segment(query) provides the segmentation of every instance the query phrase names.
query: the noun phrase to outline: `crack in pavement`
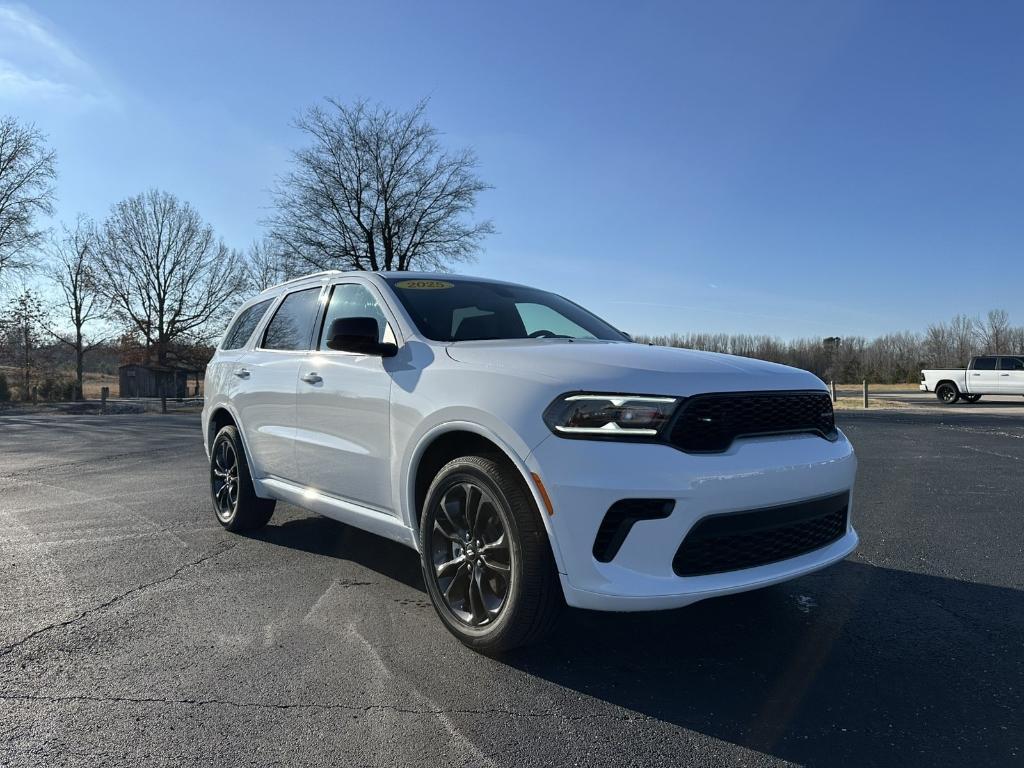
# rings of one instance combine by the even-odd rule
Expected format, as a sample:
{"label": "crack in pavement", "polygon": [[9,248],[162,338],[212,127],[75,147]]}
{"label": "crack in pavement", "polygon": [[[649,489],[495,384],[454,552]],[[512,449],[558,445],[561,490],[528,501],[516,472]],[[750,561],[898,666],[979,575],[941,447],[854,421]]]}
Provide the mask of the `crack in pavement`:
{"label": "crack in pavement", "polygon": [[41,694],[0,694],[0,701],[40,701],[50,703],[77,702],[180,705],[187,706],[223,706],[242,709],[277,710],[309,710],[358,712],[367,713],[377,711],[406,715],[466,715],[499,716],[515,719],[554,719],[564,721],[581,722],[598,720],[624,722],[642,722],[657,721],[655,717],[639,714],[622,714],[590,713],[572,715],[557,711],[524,712],[502,708],[469,709],[449,708],[415,708],[384,704],[368,704],[364,705],[333,703],[312,703],[250,702],[225,699],[181,699],[149,697],[103,696],[80,695],[52,696]]}
{"label": "crack in pavement", "polygon": [[75,617],[47,625],[33,631],[22,638],[0,649],[0,658],[5,657],[26,643],[44,634],[56,629],[66,628],[94,614],[119,603],[143,591],[175,579],[183,572],[229,551],[239,544],[242,540],[229,542],[228,546],[222,547],[197,559],[184,564],[168,575],[155,580],[138,585],[127,591],[116,595],[101,603],[82,611]]}

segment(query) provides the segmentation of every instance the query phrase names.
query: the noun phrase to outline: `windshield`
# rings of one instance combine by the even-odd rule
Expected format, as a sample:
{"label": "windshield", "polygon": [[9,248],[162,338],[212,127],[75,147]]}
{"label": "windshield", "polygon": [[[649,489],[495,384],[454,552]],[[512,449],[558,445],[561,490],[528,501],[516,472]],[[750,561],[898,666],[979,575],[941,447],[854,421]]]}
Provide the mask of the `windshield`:
{"label": "windshield", "polygon": [[528,287],[483,281],[387,278],[390,285],[422,334],[433,340],[448,342],[493,339],[554,338],[612,340],[623,341],[628,338],[604,321],[563,297]]}

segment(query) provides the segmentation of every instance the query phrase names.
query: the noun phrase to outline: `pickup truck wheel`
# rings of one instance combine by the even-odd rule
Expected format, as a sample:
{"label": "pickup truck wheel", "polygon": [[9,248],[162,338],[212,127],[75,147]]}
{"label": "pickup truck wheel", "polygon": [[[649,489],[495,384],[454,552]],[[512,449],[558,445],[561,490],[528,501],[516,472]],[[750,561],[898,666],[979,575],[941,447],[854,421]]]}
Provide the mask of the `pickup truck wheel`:
{"label": "pickup truck wheel", "polygon": [[420,524],[421,566],[430,599],[446,628],[467,646],[483,653],[497,653],[541,640],[554,627],[564,602],[547,535],[540,514],[517,472],[505,463],[486,456],[465,456],[449,462],[438,473],[427,492]]}
{"label": "pickup truck wheel", "polygon": [[961,398],[967,402],[972,404],[977,402],[983,397],[979,394],[975,394],[971,395],[961,395]]}
{"label": "pickup truck wheel", "polygon": [[229,531],[238,532],[253,530],[264,526],[271,518],[276,504],[274,500],[263,499],[256,496],[242,443],[237,429],[230,425],[222,428],[215,437],[211,451],[210,474],[212,503],[218,522]]}
{"label": "pickup truck wheel", "polygon": [[939,401],[949,405],[955,403],[960,399],[960,394],[956,386],[950,383],[942,383],[936,389],[936,396]]}

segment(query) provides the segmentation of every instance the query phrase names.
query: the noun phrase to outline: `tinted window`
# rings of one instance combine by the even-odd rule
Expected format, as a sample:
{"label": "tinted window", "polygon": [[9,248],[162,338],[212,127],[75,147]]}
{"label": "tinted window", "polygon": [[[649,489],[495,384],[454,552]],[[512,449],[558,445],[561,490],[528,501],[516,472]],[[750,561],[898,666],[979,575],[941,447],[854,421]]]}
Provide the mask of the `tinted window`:
{"label": "tinted window", "polygon": [[1002,357],[1000,360],[1000,369],[1013,371],[1016,370],[1024,370],[1024,359],[1013,357]]}
{"label": "tinted window", "polygon": [[226,333],[221,348],[225,350],[238,349],[244,347],[273,300],[268,299],[245,309],[238,317]]}
{"label": "tinted window", "polygon": [[993,357],[980,357],[975,360],[973,367],[974,370],[995,370],[997,358]]}
{"label": "tinted window", "polygon": [[318,299],[322,289],[318,287],[295,292],[287,295],[267,327],[261,347],[273,350],[305,350],[309,348],[318,305]]}
{"label": "tinted window", "polygon": [[338,319],[356,317],[372,317],[378,321],[378,342],[387,341],[394,343],[394,339],[385,316],[373,294],[366,287],[356,284],[340,284],[333,288],[322,328],[319,349],[326,350],[327,334],[332,322]]}
{"label": "tinted window", "polygon": [[389,283],[421,332],[428,338],[441,341],[456,341],[527,338],[531,336],[542,338],[592,338],[608,340],[626,340],[622,334],[599,318],[560,296],[528,287],[478,281],[389,278]]}

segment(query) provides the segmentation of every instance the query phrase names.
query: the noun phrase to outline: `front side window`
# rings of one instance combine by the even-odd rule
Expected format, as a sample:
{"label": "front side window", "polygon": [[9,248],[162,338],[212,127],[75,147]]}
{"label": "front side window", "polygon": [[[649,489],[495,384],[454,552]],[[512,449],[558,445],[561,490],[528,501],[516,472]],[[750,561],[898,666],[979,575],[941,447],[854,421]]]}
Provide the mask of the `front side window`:
{"label": "front side window", "polygon": [[1002,357],[1000,360],[1000,369],[1008,371],[1019,371],[1024,370],[1024,359],[1016,357]]}
{"label": "front side window", "polygon": [[624,341],[628,340],[621,332],[581,307],[558,295],[523,286],[480,281],[388,278],[389,284],[423,335],[434,340],[448,342],[493,339],[555,338],[594,339]]}
{"label": "front side window", "polygon": [[993,357],[978,357],[975,361],[974,370],[996,370],[996,364],[997,358]]}
{"label": "front side window", "polygon": [[327,335],[332,323],[338,319],[358,317],[372,317],[378,321],[378,342],[396,343],[385,315],[376,299],[369,289],[361,285],[353,283],[334,285],[325,315],[320,337],[318,349],[322,351],[328,350],[327,343]]}
{"label": "front side window", "polygon": [[321,292],[320,286],[295,292],[287,295],[268,325],[263,339],[262,348],[270,350],[308,350],[317,313],[319,296]]}
{"label": "front side window", "polygon": [[268,299],[244,309],[225,334],[221,349],[226,350],[234,350],[244,347],[272,302],[272,299]]}

